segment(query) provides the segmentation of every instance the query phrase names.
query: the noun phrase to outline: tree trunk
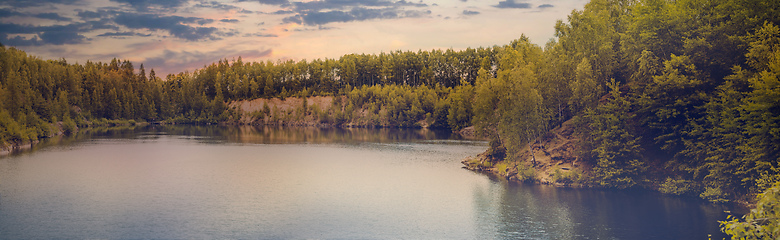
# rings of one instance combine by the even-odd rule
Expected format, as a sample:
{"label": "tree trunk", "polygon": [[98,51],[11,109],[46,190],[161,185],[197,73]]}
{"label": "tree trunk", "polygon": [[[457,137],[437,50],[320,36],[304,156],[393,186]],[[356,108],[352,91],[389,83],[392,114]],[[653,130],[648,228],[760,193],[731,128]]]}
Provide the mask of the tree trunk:
{"label": "tree trunk", "polygon": [[529,146],[532,158],[532,163],[535,168],[536,165],[536,161],[532,143],[529,143]]}

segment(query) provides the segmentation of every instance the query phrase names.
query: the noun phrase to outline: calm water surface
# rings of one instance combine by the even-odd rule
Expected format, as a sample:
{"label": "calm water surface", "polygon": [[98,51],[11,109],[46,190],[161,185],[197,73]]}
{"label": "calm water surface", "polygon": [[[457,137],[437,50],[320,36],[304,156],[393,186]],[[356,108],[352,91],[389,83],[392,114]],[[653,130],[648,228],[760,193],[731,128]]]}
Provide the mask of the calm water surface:
{"label": "calm water surface", "polygon": [[94,238],[210,239],[589,239],[707,239],[707,233],[720,240],[717,221],[725,219],[725,207],[711,205],[694,199],[669,197],[647,192],[622,192],[569,189],[508,183],[462,169],[460,159],[485,151],[486,142],[452,139],[448,134],[417,130],[389,130],[289,129],[238,127],[152,127],[94,132],[54,144],[43,144],[33,152],[0,158],[0,239]]}

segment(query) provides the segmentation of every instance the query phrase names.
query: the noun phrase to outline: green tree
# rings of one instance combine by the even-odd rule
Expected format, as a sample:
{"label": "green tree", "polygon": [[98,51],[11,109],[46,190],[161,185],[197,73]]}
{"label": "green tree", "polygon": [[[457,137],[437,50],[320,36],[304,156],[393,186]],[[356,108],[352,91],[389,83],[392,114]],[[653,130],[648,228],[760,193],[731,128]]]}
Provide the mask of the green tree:
{"label": "green tree", "polygon": [[474,87],[468,84],[464,84],[456,87],[449,96],[449,110],[447,116],[447,121],[451,129],[456,131],[471,125],[471,121],[473,113],[472,110],[472,103],[474,99],[475,92]]}
{"label": "green tree", "polygon": [[[547,120],[544,113],[541,95],[536,89],[537,81],[535,64],[540,61],[541,49],[527,42],[524,38],[522,42],[518,42],[518,48],[506,48],[503,53],[497,78],[492,78],[486,69],[481,69],[477,80],[476,93],[473,109],[474,113],[474,124],[478,132],[485,134],[507,149],[508,156],[514,159],[520,156],[524,147],[532,142],[547,130]],[[533,157],[533,148],[531,153]]]}
{"label": "green tree", "polygon": [[627,188],[637,184],[639,175],[645,168],[641,155],[640,137],[635,135],[631,123],[634,119],[634,115],[631,110],[631,103],[620,93],[619,84],[613,80],[610,85],[610,97],[606,103],[587,111],[584,117],[585,123],[581,125],[585,140],[590,143],[595,160],[593,171],[596,183],[604,187]]}
{"label": "green tree", "polygon": [[[759,72],[752,77],[748,79],[750,90],[746,95],[742,106],[740,120],[744,121],[744,130],[748,137],[745,149],[747,154],[743,168],[738,169],[737,173],[744,173],[743,181],[750,186],[763,174],[777,175],[777,171],[773,172],[769,169],[779,169],[780,155],[780,146],[776,143],[780,142],[780,43],[777,39],[780,35],[780,28],[771,24],[767,24],[758,32],[765,37],[760,37],[751,44],[751,50],[747,57],[753,62],[761,62],[766,60],[766,64],[755,64]],[[774,43],[766,44],[770,39],[774,39]],[[752,55],[759,52],[765,52],[765,54]],[[762,47],[766,50],[756,50]]]}
{"label": "green tree", "polygon": [[587,58],[583,58],[581,62],[577,66],[575,73],[576,73],[576,77],[573,83],[570,84],[571,88],[572,96],[569,104],[572,108],[572,112],[576,114],[586,110],[595,108],[598,104],[599,98],[603,95],[603,91],[592,71],[592,67]]}
{"label": "green tree", "polygon": [[702,74],[692,63],[689,57],[671,55],[671,59],[664,62],[664,67],[661,75],[653,76],[653,82],[649,84],[639,97],[638,104],[640,108],[637,112],[642,123],[653,130],[653,139],[665,150],[671,153],[676,153],[684,148],[684,139],[691,137],[684,135],[692,130],[692,120],[703,118],[704,113],[702,107],[705,103],[707,98],[702,85]]}

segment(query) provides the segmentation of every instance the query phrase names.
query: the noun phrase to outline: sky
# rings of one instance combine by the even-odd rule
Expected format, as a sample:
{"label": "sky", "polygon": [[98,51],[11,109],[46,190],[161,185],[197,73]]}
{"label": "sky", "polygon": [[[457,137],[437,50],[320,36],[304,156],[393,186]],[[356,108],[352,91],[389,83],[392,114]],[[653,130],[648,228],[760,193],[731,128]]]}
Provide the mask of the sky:
{"label": "sky", "polygon": [[507,44],[525,34],[534,43],[542,46],[554,37],[554,25],[557,20],[565,20],[572,10],[583,8],[587,0],[31,0],[0,0],[0,44],[24,50],[29,54],[44,59],[66,59],[69,63],[108,62],[114,58],[131,61],[137,67],[143,63],[146,70],[155,69],[158,76],[194,70],[222,59],[233,60],[240,56],[244,62],[257,61],[336,59],[343,55],[353,53],[377,54],[399,50],[406,51],[476,48]]}

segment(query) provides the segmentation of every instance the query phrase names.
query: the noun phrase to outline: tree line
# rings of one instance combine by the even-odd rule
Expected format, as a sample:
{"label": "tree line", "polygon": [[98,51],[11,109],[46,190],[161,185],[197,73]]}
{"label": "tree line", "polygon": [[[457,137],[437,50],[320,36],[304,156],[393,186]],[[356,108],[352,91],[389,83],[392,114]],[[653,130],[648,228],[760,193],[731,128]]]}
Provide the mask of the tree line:
{"label": "tree line", "polygon": [[455,87],[464,84],[474,84],[479,69],[493,67],[501,47],[496,46],[489,48],[467,49],[460,51],[449,49],[445,51],[437,50],[412,52],[408,51],[397,51],[375,55],[369,54],[350,54],[334,59],[299,60],[252,62],[244,62],[240,57],[232,61],[222,60],[190,73],[185,72],[167,76],[168,81],[172,79],[198,82],[207,97],[213,98],[219,96],[228,101],[261,98],[283,97],[303,94],[319,96],[338,95],[350,90],[354,87],[384,85],[427,86]]}
{"label": "tree line", "polygon": [[[107,63],[89,61],[84,64],[70,64],[65,60],[42,60],[15,48],[2,46],[0,50],[0,115],[0,140],[5,143],[19,144],[52,135],[58,129],[51,124],[62,123],[66,132],[81,126],[110,122],[115,120],[162,121],[199,124],[237,121],[240,113],[228,107],[227,102],[259,98],[274,98],[345,95],[364,86],[411,86],[405,91],[413,91],[421,86],[446,88],[474,83],[479,69],[491,67],[500,47],[455,50],[409,51],[397,51],[375,55],[361,54],[349,54],[337,59],[288,61],[244,62],[239,58],[232,61],[222,60],[192,72],[183,72],[166,76],[164,80],[152,70],[147,74],[143,64],[137,70],[130,61],[114,59]],[[382,125],[409,127],[418,126],[420,113],[413,116],[391,112],[392,118]],[[396,117],[407,118],[395,121]]]}

